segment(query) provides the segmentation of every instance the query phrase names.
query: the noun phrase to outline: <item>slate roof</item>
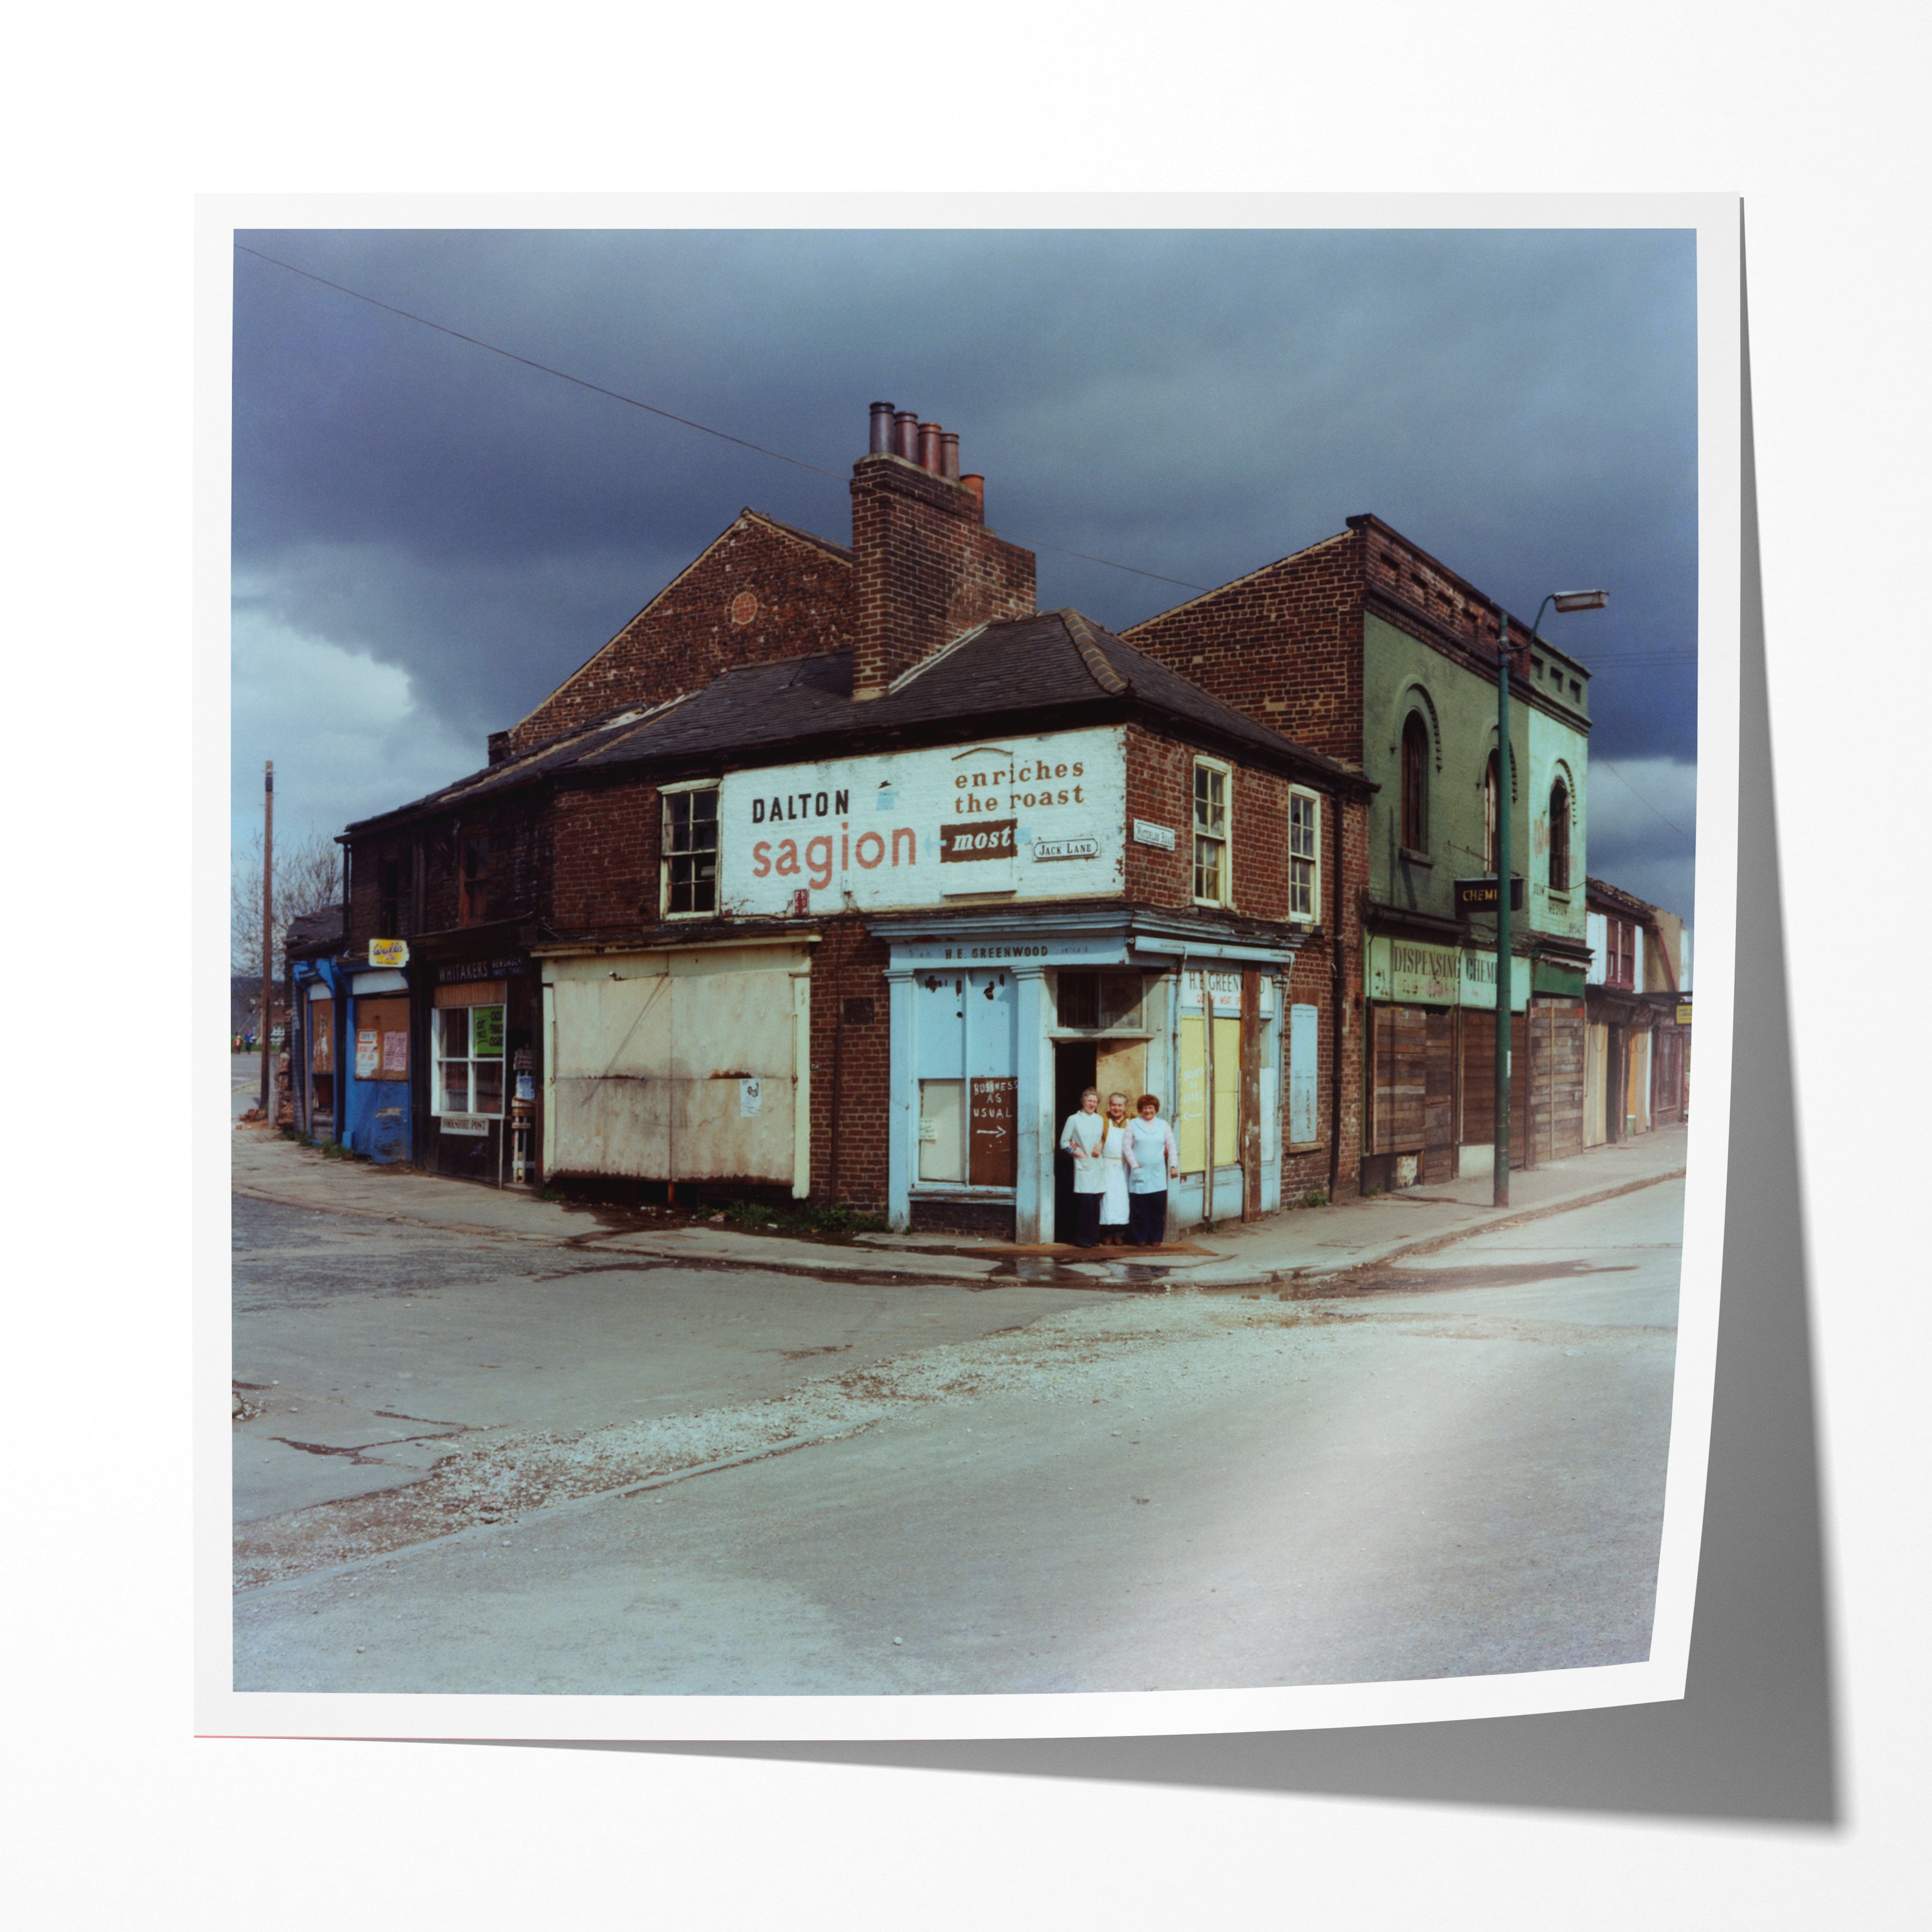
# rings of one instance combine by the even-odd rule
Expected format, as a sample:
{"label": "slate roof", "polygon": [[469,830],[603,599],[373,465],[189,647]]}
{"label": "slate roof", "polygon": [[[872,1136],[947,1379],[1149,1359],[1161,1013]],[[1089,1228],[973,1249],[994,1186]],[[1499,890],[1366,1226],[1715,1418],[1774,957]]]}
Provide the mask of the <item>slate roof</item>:
{"label": "slate roof", "polygon": [[285,950],[288,955],[308,956],[330,950],[340,942],[343,933],[343,912],[339,903],[314,912],[296,916],[290,920],[285,938]]}
{"label": "slate roof", "polygon": [[849,650],[756,663],[725,670],[700,690],[652,708],[631,705],[349,829],[351,833],[405,816],[457,806],[563,771],[600,772],[644,760],[728,760],[734,756],[836,740],[842,751],[878,734],[924,736],[937,728],[1057,710],[1105,712],[1111,704],[1144,706],[1155,724],[1168,718],[1200,728],[1223,740],[1358,786],[1366,783],[1354,769],[1297,743],[1210,696],[1076,611],[1066,609],[989,624],[968,633],[914,667],[878,699],[854,700]]}
{"label": "slate roof", "polygon": [[1020,712],[1136,700],[1163,716],[1194,724],[1236,742],[1337,777],[1359,777],[1346,766],[1292,742],[1200,690],[1073,610],[1061,610],[982,626],[920,662],[878,698],[860,703],[850,697],[851,655],[844,652],[747,666],[726,672],[676,710],[610,736],[573,761],[579,769],[596,770],[644,758],[720,755],[836,735],[921,728]]}

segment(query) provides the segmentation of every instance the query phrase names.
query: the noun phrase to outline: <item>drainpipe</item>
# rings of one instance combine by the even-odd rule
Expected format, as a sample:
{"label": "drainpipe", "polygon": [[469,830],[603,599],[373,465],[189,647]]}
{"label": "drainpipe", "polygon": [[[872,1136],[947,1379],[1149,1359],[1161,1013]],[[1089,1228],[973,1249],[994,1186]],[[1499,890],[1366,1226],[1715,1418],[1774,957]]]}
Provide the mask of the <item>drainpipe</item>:
{"label": "drainpipe", "polygon": [[[1187,952],[1184,941],[1180,950],[1180,963],[1177,972],[1171,1015],[1170,1084],[1172,1091],[1172,1102],[1178,1154],[1178,1128],[1181,1076],[1178,1046],[1180,1018],[1186,968]],[[1204,1178],[1204,1222],[1212,1176]]]}

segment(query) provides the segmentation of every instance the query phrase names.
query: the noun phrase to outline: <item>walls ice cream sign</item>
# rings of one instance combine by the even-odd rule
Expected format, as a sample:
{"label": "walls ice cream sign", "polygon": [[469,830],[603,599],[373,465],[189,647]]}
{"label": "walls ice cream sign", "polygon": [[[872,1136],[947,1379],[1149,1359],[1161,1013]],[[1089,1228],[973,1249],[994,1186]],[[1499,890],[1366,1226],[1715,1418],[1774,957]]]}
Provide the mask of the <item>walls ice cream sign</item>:
{"label": "walls ice cream sign", "polygon": [[732,774],[719,787],[720,899],[726,911],[742,916],[788,916],[838,910],[848,902],[866,909],[928,906],[994,893],[1019,901],[1118,894],[1124,886],[1125,729],[1112,726]]}

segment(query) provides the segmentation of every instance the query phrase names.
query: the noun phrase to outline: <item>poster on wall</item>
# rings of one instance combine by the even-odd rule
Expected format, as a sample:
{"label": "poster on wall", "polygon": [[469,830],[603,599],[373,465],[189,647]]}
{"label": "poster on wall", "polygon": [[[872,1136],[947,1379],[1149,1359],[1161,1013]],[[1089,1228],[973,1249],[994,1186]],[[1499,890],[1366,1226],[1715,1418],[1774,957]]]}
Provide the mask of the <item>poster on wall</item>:
{"label": "poster on wall", "polygon": [[1126,834],[1124,729],[1108,727],[728,774],[719,790],[720,896],[728,912],[741,916],[794,916],[802,912],[934,906],[997,894],[1020,902],[1116,894],[1124,889]]}

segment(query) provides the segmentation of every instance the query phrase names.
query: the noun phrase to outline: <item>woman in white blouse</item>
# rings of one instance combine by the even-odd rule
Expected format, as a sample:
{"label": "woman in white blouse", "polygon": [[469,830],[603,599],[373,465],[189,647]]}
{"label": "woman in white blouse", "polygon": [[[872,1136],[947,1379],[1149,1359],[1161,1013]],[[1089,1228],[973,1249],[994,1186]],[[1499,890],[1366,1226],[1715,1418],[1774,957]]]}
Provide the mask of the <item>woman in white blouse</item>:
{"label": "woman in white blouse", "polygon": [[1158,1118],[1160,1103],[1156,1096],[1143,1093],[1136,1104],[1138,1118],[1129,1124],[1125,1136],[1130,1204],[1128,1240],[1132,1245],[1156,1246],[1165,1241],[1168,1181],[1179,1178],[1178,1144],[1170,1125]]}
{"label": "woman in white blouse", "polygon": [[1089,1088],[1082,1094],[1081,1111],[1069,1117],[1058,1143],[1073,1156],[1076,1244],[1084,1249],[1096,1244],[1101,1204],[1106,1185],[1108,1161],[1102,1156],[1107,1123],[1098,1111],[1098,1090]]}

